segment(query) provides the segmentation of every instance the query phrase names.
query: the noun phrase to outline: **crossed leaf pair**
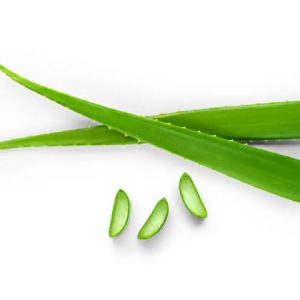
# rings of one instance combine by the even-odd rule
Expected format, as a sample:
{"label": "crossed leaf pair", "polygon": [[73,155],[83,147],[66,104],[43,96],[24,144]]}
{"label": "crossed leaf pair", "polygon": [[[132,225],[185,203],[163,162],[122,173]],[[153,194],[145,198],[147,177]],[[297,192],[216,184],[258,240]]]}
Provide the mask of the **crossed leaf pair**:
{"label": "crossed leaf pair", "polygon": [[3,142],[0,145],[0,149],[11,148],[22,146],[43,146],[76,144],[80,145],[87,144],[123,144],[145,142],[215,170],[253,186],[295,201],[300,201],[300,160],[242,144],[231,139],[246,141],[251,140],[288,139],[296,139],[300,137],[300,102],[296,101],[235,107],[220,108],[176,113],[152,117],[143,117],[113,109],[71,96],[35,83],[15,73],[0,65],[0,70],[20,84],[74,111],[95,121],[107,126],[107,128],[100,126],[90,128],[38,136]]}

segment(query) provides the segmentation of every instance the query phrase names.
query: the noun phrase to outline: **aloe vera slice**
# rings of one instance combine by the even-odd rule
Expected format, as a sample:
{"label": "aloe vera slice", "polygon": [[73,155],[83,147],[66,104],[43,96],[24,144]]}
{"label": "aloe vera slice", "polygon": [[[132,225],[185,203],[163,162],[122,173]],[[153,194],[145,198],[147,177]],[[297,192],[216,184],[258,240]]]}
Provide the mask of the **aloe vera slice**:
{"label": "aloe vera slice", "polygon": [[197,190],[192,179],[191,178],[187,173],[183,173],[180,179],[179,186],[180,193],[185,206],[194,216],[201,218],[206,218],[207,216],[207,211]]}
{"label": "aloe vera slice", "polygon": [[[187,128],[194,130],[200,130],[206,133],[213,134],[224,138],[244,141],[263,140],[269,140],[296,139],[300,138],[300,101],[289,101],[283,102],[258,104],[215,108],[194,110],[152,116],[149,118],[156,118],[160,121]],[[138,141],[114,130],[110,130],[104,126],[89,127],[24,137],[0,142],[0,149],[7,149],[25,147],[66,146],[116,145],[138,144]]]}
{"label": "aloe vera slice", "polygon": [[161,229],[165,223],[168,216],[169,208],[167,200],[163,197],[156,205],[148,218],[140,230],[138,234],[138,239],[143,240],[149,239],[150,238],[157,234]]}
{"label": "aloe vera slice", "polygon": [[128,223],[130,211],[130,201],[128,196],[121,188],[117,193],[115,199],[112,212],[110,224],[109,229],[109,236],[111,237],[115,237],[119,235],[123,232],[126,227]]}
{"label": "aloe vera slice", "polygon": [[100,105],[57,91],[33,82],[15,73],[0,65],[0,69],[8,76],[20,84],[35,92],[44,96],[53,101],[93,120],[104,124],[122,133],[141,141],[149,143],[155,146],[215,170],[253,186],[289,199],[300,202],[300,186],[299,182],[300,174],[300,160],[238,143],[204,133],[199,132],[165,123],[157,120],[139,116]]}

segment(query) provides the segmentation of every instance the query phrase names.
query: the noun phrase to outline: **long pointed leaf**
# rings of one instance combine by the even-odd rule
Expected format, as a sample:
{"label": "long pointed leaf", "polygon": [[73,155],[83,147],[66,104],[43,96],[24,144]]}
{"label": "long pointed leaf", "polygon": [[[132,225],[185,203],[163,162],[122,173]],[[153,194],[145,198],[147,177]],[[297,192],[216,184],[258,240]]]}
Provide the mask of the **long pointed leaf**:
{"label": "long pointed leaf", "polygon": [[299,182],[300,174],[300,161],[292,158],[223,139],[218,137],[169,124],[102,106],[91,102],[56,91],[28,80],[0,65],[0,70],[17,82],[26,87],[62,105],[95,121],[100,122],[122,133],[137,139],[148,143],[220,172],[256,187],[287,198],[296,201],[300,201],[300,186]]}
{"label": "long pointed leaf", "polygon": [[[251,140],[297,139],[300,138],[300,101],[283,102],[236,106],[185,111],[155,116],[151,116],[151,118],[156,118],[161,121],[195,130],[200,130],[207,133],[230,139],[246,141]],[[83,128],[26,137],[0,142],[0,149],[5,149],[23,147],[64,146],[116,145],[136,144],[138,141],[132,138],[127,137],[122,134],[103,126],[92,126],[94,127]]]}

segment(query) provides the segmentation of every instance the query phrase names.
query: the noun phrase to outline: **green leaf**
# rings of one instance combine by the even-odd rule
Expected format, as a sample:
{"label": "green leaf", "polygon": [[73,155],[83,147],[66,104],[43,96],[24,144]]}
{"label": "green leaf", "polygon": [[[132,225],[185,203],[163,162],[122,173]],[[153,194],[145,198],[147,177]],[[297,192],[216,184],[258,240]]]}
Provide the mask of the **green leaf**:
{"label": "green leaf", "polygon": [[180,193],[185,206],[194,216],[201,218],[206,218],[207,216],[207,211],[197,190],[192,179],[191,178],[187,173],[183,173],[180,179],[179,186]]}
{"label": "green leaf", "polygon": [[138,234],[138,239],[143,240],[149,239],[150,238],[157,234],[161,229],[165,223],[168,215],[169,209],[168,203],[166,199],[162,198],[156,205],[148,218],[140,230]]}
{"label": "green leaf", "polygon": [[130,211],[130,203],[129,198],[126,193],[122,190],[120,189],[117,193],[115,199],[112,212],[110,224],[109,229],[109,236],[111,237],[115,237],[119,235],[123,232],[126,227],[128,223]]}
{"label": "green leaf", "polygon": [[[163,122],[194,130],[216,135],[224,138],[244,141],[265,140],[269,140],[296,139],[300,138],[300,101],[291,101],[287,102],[282,102],[250,105],[236,106],[185,111],[149,117],[156,118]],[[0,142],[0,149],[5,149],[25,147],[66,146],[116,145],[138,144],[138,141],[114,130],[111,130],[104,126],[89,127],[26,137]]]}
{"label": "green leaf", "polygon": [[43,147],[66,146],[83,146],[106,145],[121,145],[136,144],[137,140],[129,137],[125,137],[124,134],[118,132],[114,130],[110,130],[104,126],[95,126],[91,127],[51,133],[32,136],[14,139],[0,142],[0,150],[17,148],[36,147]]}
{"label": "green leaf", "polygon": [[51,89],[28,80],[0,65],[0,70],[19,83],[28,88],[58,103],[95,121],[111,127],[117,131],[134,138],[139,141],[143,141],[210,168],[249,184],[256,187],[292,200],[300,201],[300,186],[299,182],[300,174],[300,161],[296,159],[224,139],[207,134],[168,124],[157,120],[139,116],[103,106],[75,97]]}

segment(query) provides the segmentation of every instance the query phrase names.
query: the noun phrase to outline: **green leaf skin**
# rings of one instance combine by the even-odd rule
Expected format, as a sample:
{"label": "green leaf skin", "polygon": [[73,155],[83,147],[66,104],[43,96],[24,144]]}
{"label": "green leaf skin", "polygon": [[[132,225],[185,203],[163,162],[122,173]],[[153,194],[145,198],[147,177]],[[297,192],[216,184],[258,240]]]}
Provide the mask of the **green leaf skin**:
{"label": "green leaf skin", "polygon": [[299,182],[300,174],[300,161],[296,159],[224,139],[207,134],[172,125],[153,119],[143,117],[120,111],[86,101],[54,90],[30,81],[23,77],[1,66],[0,69],[11,78],[22,85],[58,103],[95,121],[111,127],[117,131],[165,150],[215,170],[253,186],[295,201],[300,201],[300,186]]}
{"label": "green leaf skin", "polygon": [[0,142],[0,150],[17,148],[36,147],[76,146],[83,146],[106,145],[122,145],[135,144],[138,142],[134,139],[129,137],[125,137],[124,134],[118,132],[114,130],[110,130],[103,126],[95,126],[91,127],[64,131],[46,134],[37,135],[33,136],[14,139]]}
{"label": "green leaf skin", "polygon": [[[163,122],[191,129],[196,131],[200,130],[206,133],[213,134],[224,138],[244,141],[265,140],[269,140],[296,139],[300,138],[300,101],[291,101],[287,102],[283,102],[249,105],[216,108],[197,110],[185,111],[149,117],[156,118]],[[124,134],[111,130],[104,126],[93,126],[93,127],[57,132],[26,137],[0,142],[0,149],[7,149],[25,147],[66,146],[116,145],[138,144],[136,139],[124,136]]]}
{"label": "green leaf skin", "polygon": [[207,218],[207,211],[197,190],[192,179],[191,178],[187,173],[183,173],[180,179],[179,186],[179,188],[182,200],[183,200],[184,204],[190,213],[199,218]]}
{"label": "green leaf skin", "polygon": [[138,239],[143,240],[149,239],[150,238],[157,234],[161,229],[165,223],[168,216],[169,208],[167,200],[163,197],[156,205],[148,218],[140,230],[138,234]]}
{"label": "green leaf skin", "polygon": [[237,106],[214,108],[189,111],[163,115],[161,121],[166,122],[170,122],[175,125],[195,130],[199,130],[206,133],[219,136],[224,138],[244,141],[251,140],[295,139],[300,138],[300,101],[288,101],[284,102],[246,105]]}
{"label": "green leaf skin", "polygon": [[120,189],[117,193],[115,199],[113,208],[111,218],[109,229],[109,236],[113,238],[119,235],[123,232],[126,227],[128,223],[130,212],[130,203],[129,198],[126,193],[122,190]]}

